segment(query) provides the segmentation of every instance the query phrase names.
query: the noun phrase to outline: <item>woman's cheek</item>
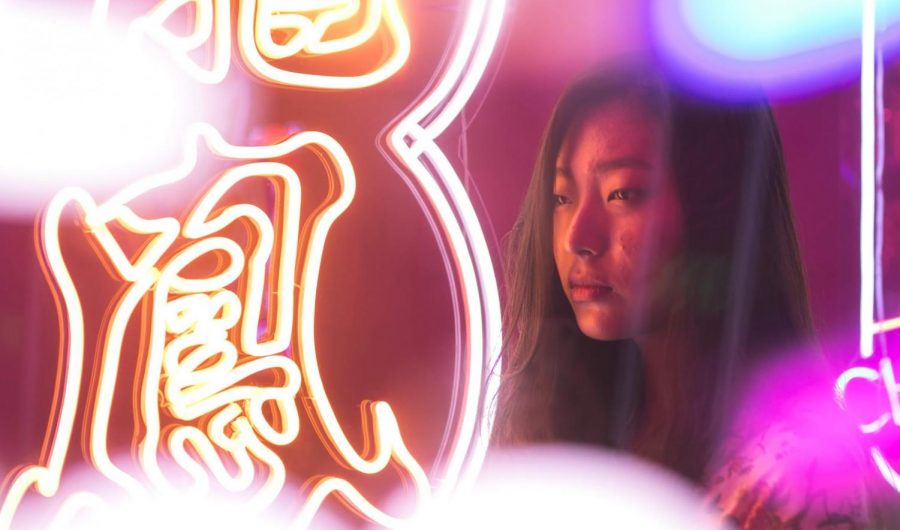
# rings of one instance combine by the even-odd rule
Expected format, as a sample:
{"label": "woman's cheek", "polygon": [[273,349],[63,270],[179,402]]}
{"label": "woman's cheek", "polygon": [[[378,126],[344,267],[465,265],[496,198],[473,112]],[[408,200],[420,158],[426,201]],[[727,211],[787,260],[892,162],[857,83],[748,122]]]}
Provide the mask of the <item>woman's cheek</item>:
{"label": "woman's cheek", "polygon": [[664,223],[648,222],[644,219],[634,221],[621,230],[618,240],[619,255],[617,273],[620,284],[627,287],[628,293],[633,297],[647,296],[654,291],[662,270],[666,269],[677,253],[677,244],[673,244],[672,228]]}
{"label": "woman's cheek", "polygon": [[646,272],[640,265],[648,260],[641,259],[647,239],[645,234],[644,223],[639,220],[630,220],[619,228],[618,247],[619,254],[618,265],[620,280],[625,280],[629,283],[644,276]]}

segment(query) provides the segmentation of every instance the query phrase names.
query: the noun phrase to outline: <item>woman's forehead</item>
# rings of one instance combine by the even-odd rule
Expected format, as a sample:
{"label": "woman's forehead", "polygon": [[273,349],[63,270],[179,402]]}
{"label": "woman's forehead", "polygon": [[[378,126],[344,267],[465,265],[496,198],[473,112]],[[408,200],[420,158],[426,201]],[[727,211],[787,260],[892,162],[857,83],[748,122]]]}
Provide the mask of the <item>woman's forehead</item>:
{"label": "woman's forehead", "polygon": [[573,122],[565,136],[556,159],[557,173],[563,177],[585,172],[595,173],[607,171],[625,166],[651,167],[656,165],[661,154],[660,125],[637,101],[630,99],[617,99],[592,108]]}

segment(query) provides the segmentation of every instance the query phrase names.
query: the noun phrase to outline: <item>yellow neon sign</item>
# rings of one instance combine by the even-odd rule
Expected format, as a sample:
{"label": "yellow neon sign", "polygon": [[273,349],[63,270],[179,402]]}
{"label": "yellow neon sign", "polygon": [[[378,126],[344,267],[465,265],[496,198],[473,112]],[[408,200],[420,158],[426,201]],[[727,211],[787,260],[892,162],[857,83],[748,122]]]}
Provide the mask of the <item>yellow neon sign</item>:
{"label": "yellow neon sign", "polygon": [[[448,496],[455,485],[471,483],[486,449],[491,414],[482,414],[482,395],[496,390],[497,376],[484,369],[496,365],[500,342],[499,302],[490,255],[476,214],[452,166],[434,141],[461,110],[482,75],[495,44],[505,7],[504,1],[471,0],[459,42],[441,78],[389,133],[389,144],[433,206],[448,243],[463,296],[461,310],[466,339],[457,352],[466,360],[463,404],[439,486],[435,488],[405,443],[391,405],[375,401],[364,412],[363,425],[371,431],[362,450],[355,448],[339,425],[318,369],[314,333],[316,289],[323,249],[330,227],[354,199],[354,167],[338,141],[321,132],[301,132],[276,145],[252,147],[231,145],[210,125],[198,124],[189,131],[184,160],[176,169],[136,182],[100,205],[83,189],[68,188],[55,195],[41,221],[42,252],[65,318],[66,345],[54,417],[40,464],[25,467],[7,482],[0,505],[0,529],[9,529],[25,495],[32,489],[47,498],[58,494],[73,435],[85,366],[85,317],[78,291],[61,249],[59,227],[64,211],[76,206],[100,256],[127,286],[114,303],[102,337],[99,374],[89,416],[86,445],[91,466],[133,498],[178,493],[182,487],[171,482],[162,455],[193,481],[190,490],[201,494],[213,487],[250,494],[249,508],[265,509],[282,491],[288,477],[278,450],[299,440],[297,397],[302,388],[310,399],[310,415],[335,458],[347,468],[372,476],[393,467],[409,480],[421,504]],[[144,431],[136,442],[137,469],[124,468],[111,461],[107,440],[127,325],[143,303],[148,307],[146,371],[142,376],[137,404]],[[214,180],[184,219],[141,217],[129,204],[183,179],[195,169],[198,143],[235,165]],[[132,27],[148,35],[177,9],[193,1],[198,16],[192,34],[174,41],[159,33],[154,37],[178,57],[221,35],[229,0],[164,1]],[[275,160],[301,149],[315,149],[327,163],[337,196],[316,214],[300,245],[300,179],[292,167]],[[390,528],[406,524],[374,505],[348,480],[328,475],[313,483],[290,527],[306,528],[327,497],[335,495],[368,520]],[[278,208],[274,216],[251,204],[231,204],[223,199],[230,189],[250,179],[262,180],[278,192]],[[399,57],[408,55],[409,41],[395,0],[368,3],[367,22],[376,11],[397,36]],[[303,5],[323,10],[308,28],[324,27],[357,13],[361,3],[321,0]],[[106,504],[97,491],[67,492],[58,520],[65,521],[82,510],[101,510]],[[300,22],[287,16],[289,2],[241,3],[270,14],[253,32],[256,45],[259,27],[273,31]],[[323,29],[317,38],[305,37],[303,49],[310,53],[336,53],[360,43],[352,40],[322,41]],[[202,82],[218,82],[228,69],[222,57],[209,70],[186,61],[180,64]],[[185,272],[194,262],[212,254],[224,259],[224,267],[207,277],[195,278]],[[110,225],[148,237],[148,243],[132,256],[123,249]],[[258,235],[249,249],[220,233],[238,221]],[[274,60],[300,44],[290,40],[272,46],[262,39],[259,53]],[[354,89],[360,81],[328,81],[317,88]],[[275,385],[261,386],[250,382],[256,374],[274,374]],[[102,25],[107,4],[96,0],[94,22]],[[365,41],[368,21],[354,38]],[[392,74],[388,68],[366,82]],[[261,340],[259,324],[267,328]]]}
{"label": "yellow neon sign", "polygon": [[[341,90],[364,88],[384,81],[399,71],[408,59],[411,47],[409,34],[397,0],[234,0],[239,7],[235,31],[239,51],[246,65],[259,77],[268,81],[294,87]],[[168,49],[180,66],[198,81],[210,84],[220,83],[227,74],[231,57],[231,0],[162,0],[150,13],[134,21],[132,29],[135,35],[145,35]],[[346,53],[376,40],[380,33],[387,35],[388,51],[378,64],[356,75],[327,75],[296,71],[274,63],[290,58],[319,57]],[[193,27],[189,35],[176,35],[164,26],[170,17],[189,4],[194,8]],[[328,32],[339,24],[359,17],[363,18],[359,27],[349,34],[329,37]],[[201,65],[190,55],[206,47],[211,48],[209,65]],[[108,5],[96,0],[95,11],[96,17],[104,17]]]}

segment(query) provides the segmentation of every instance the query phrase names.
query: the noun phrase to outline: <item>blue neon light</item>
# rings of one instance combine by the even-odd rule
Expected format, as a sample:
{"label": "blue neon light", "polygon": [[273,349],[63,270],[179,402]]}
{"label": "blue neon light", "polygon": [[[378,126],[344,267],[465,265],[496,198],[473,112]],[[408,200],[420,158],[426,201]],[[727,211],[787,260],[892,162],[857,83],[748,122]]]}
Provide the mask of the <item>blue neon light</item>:
{"label": "blue neon light", "polygon": [[[852,0],[675,0],[680,2],[679,9],[683,23],[699,43],[722,55],[741,61],[771,61],[852,41],[859,42],[861,23],[861,2]],[[883,29],[900,22],[900,0],[882,0],[878,2],[878,24]]]}

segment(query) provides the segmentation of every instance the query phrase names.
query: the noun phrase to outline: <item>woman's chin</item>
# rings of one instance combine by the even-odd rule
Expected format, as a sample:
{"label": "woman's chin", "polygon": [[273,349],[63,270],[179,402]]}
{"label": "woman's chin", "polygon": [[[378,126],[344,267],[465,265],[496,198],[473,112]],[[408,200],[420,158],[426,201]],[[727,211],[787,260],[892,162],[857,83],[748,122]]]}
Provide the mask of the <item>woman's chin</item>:
{"label": "woman's chin", "polygon": [[602,341],[613,341],[625,339],[629,336],[626,331],[626,327],[620,319],[612,318],[608,315],[576,314],[576,319],[578,327],[583,334],[592,339]]}

